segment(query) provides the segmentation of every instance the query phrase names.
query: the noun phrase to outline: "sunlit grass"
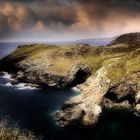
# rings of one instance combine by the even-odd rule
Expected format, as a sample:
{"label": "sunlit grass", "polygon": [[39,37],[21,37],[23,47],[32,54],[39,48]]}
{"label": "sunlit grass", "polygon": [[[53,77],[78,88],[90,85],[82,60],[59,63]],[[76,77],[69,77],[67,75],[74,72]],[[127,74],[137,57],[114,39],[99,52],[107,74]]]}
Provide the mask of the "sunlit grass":
{"label": "sunlit grass", "polygon": [[113,64],[106,70],[108,71],[108,75],[109,79],[110,79],[114,82],[116,82],[120,81],[123,77],[127,77],[127,76],[137,72],[140,72],[140,53],[139,49],[137,50],[136,50],[133,52],[128,53],[127,55],[120,57],[120,59],[116,60],[117,61],[111,63],[110,61],[110,64]]}
{"label": "sunlit grass", "polygon": [[[77,64],[83,64],[88,66],[92,70],[92,74],[93,74],[101,67],[107,66],[110,65],[110,66],[105,68],[107,68],[107,75],[110,80],[115,82],[135,72],[136,72],[140,71],[140,46],[129,46],[125,44],[122,44],[104,47],[89,47],[84,49],[89,51],[82,53],[81,55],[81,50],[83,49],[76,45],[67,45],[57,46],[51,45],[35,44],[33,45],[26,45],[19,48],[14,52],[7,57],[11,59],[22,58],[24,59],[18,61],[20,62],[21,66],[27,63],[28,64],[32,65],[32,71],[38,71],[47,72],[59,75],[65,75],[72,70],[72,67]],[[66,55],[66,52],[68,52],[69,56]]]}

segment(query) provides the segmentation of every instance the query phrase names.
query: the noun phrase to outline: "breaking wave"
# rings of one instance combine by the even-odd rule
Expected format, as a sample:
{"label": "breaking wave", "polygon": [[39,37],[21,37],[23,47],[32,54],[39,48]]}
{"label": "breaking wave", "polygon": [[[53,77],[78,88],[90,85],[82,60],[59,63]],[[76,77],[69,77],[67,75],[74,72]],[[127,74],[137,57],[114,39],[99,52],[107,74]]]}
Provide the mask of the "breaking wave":
{"label": "breaking wave", "polygon": [[10,87],[12,87],[19,90],[38,90],[39,88],[35,86],[30,85],[32,84],[22,83],[16,83],[18,82],[15,83],[13,82],[14,80],[11,75],[12,74],[10,74],[6,72],[2,72],[0,78],[1,76],[1,78],[6,80],[5,83],[0,83],[1,86]]}

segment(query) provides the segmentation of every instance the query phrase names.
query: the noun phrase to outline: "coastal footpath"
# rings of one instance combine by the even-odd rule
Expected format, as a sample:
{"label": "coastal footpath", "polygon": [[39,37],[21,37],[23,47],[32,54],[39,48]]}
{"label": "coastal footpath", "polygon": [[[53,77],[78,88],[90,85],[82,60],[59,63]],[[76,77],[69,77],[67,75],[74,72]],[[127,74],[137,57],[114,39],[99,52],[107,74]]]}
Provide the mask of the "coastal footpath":
{"label": "coastal footpath", "polygon": [[102,114],[103,110],[113,109],[114,110],[126,109],[130,111],[139,117],[140,115],[140,33],[132,33],[128,34],[125,34],[118,37],[114,40],[107,46],[100,46],[96,47],[85,44],[69,45],[58,46],[54,45],[36,44],[19,46],[15,51],[1,60],[0,61],[0,71],[5,71],[11,73],[13,78],[18,81],[23,81],[27,83],[36,84],[46,88],[48,86],[59,88],[68,88],[75,87],[79,90],[79,94],[71,98],[65,102],[61,110],[57,112],[55,116],[59,123],[63,126],[93,127],[97,123],[99,118]]}

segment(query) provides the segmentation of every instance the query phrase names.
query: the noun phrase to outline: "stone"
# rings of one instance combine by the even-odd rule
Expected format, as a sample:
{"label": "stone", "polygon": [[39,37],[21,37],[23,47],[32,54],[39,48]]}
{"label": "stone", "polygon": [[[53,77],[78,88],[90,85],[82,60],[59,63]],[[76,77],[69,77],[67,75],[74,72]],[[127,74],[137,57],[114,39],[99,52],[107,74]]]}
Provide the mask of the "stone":
{"label": "stone", "polygon": [[135,92],[132,87],[132,85],[130,85],[124,82],[121,83],[115,86],[110,88],[107,93],[106,96],[106,98],[110,99],[110,100],[118,102],[126,100],[129,100],[130,102],[134,102],[134,98]]}

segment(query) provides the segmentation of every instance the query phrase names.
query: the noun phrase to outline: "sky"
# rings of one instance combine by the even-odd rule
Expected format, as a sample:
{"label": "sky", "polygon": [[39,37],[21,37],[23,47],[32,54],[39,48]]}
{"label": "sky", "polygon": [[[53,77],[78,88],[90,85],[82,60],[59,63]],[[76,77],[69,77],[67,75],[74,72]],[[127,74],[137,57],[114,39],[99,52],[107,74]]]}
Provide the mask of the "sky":
{"label": "sky", "polygon": [[81,39],[92,38],[104,38],[113,37],[124,33],[135,32],[140,32],[140,0],[0,0],[0,41],[65,41]]}

